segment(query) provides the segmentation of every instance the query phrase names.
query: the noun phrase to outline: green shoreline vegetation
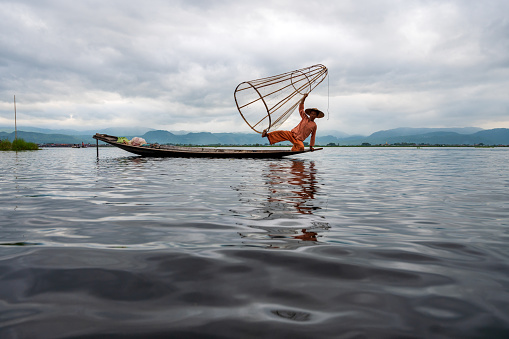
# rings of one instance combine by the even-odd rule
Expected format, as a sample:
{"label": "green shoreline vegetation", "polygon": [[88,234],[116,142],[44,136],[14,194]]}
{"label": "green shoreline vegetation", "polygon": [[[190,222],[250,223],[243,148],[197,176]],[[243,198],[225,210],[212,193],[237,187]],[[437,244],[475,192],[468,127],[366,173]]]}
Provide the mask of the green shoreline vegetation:
{"label": "green shoreline vegetation", "polygon": [[39,150],[39,148],[37,144],[30,142],[26,142],[25,140],[21,139],[17,139],[12,142],[8,140],[0,140],[0,151],[18,151],[35,150]]}

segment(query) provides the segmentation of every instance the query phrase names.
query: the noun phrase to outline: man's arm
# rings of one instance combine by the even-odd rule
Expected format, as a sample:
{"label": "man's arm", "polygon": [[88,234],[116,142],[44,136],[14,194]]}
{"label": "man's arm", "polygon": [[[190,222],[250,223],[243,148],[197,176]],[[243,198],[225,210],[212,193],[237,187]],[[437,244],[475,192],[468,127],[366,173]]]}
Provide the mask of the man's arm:
{"label": "man's arm", "polygon": [[312,131],[310,142],[310,150],[313,151],[314,151],[314,147],[313,147],[315,144],[315,137],[317,129],[316,126]]}
{"label": "man's arm", "polygon": [[305,113],[304,104],[306,97],[307,99],[308,94],[306,92],[303,97],[300,103],[299,107],[299,111],[301,118],[307,117]]}

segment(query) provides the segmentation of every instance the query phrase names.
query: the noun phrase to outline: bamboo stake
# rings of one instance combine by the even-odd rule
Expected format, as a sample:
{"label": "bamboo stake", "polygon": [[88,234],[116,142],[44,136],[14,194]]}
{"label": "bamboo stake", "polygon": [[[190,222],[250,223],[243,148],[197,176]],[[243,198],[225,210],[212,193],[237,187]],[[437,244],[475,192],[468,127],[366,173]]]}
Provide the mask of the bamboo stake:
{"label": "bamboo stake", "polygon": [[14,97],[14,102],[15,118],[15,140],[17,140],[17,122],[16,111],[16,107],[15,94]]}

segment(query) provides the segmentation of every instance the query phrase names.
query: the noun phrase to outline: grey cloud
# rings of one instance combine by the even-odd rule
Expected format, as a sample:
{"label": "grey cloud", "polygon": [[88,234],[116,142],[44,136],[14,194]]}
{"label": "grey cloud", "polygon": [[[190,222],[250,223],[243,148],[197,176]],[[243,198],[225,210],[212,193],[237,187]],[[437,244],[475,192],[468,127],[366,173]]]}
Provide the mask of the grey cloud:
{"label": "grey cloud", "polygon": [[143,115],[143,123],[167,127],[192,121],[199,127],[217,131],[241,123],[233,99],[233,90],[238,83],[319,63],[329,66],[330,78],[309,97],[310,103],[321,106],[331,103],[331,127],[350,133],[375,131],[382,123],[386,129],[403,126],[420,127],[473,125],[491,121],[493,126],[509,122],[505,117],[509,100],[500,89],[508,86],[509,46],[509,4],[504,1],[387,1],[318,1],[311,3],[307,1],[246,2],[240,1],[152,1],[142,6],[139,1],[22,1],[0,3],[0,99],[0,119],[10,116],[12,94],[18,94],[25,105],[24,115],[60,122],[72,112],[90,125],[116,123],[124,117],[126,121],[136,121]]}

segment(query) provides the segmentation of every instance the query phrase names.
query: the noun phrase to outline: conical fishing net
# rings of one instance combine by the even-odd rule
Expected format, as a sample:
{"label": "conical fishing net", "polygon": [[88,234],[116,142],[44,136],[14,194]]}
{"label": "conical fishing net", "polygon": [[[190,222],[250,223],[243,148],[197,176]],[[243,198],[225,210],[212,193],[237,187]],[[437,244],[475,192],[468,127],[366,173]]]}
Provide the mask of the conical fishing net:
{"label": "conical fishing net", "polygon": [[313,66],[265,78],[243,82],[238,85],[234,93],[235,100],[240,114],[249,126],[255,131],[261,134],[263,130],[275,130],[283,124],[298,106],[304,95],[308,94],[326,78],[328,72],[325,66],[319,64]]}

